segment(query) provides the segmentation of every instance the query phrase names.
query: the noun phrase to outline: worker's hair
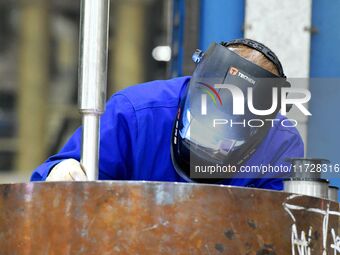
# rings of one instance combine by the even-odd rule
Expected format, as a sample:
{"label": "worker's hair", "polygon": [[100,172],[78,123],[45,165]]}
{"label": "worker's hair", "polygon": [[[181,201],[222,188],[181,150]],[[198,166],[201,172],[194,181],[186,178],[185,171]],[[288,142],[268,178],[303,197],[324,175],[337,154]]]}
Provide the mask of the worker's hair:
{"label": "worker's hair", "polygon": [[242,44],[234,44],[226,47],[228,48],[228,49],[236,53],[242,57],[250,61],[255,64],[259,65],[260,66],[266,70],[275,74],[275,75],[279,75],[279,72],[277,68],[273,62],[269,60],[266,56],[259,51]]}

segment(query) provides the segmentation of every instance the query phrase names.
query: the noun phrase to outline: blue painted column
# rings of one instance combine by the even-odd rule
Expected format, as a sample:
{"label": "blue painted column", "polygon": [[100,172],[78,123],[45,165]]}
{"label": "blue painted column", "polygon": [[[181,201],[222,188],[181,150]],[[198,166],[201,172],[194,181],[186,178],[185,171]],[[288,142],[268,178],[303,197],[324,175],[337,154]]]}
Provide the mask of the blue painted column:
{"label": "blue painted column", "polygon": [[[200,21],[197,25],[199,28],[199,47],[204,50],[207,49],[211,42],[220,42],[243,37],[243,29],[245,17],[245,0],[200,0]],[[169,75],[173,77],[183,75],[184,39],[184,27],[187,13],[191,11],[185,9],[185,1],[191,1],[189,0],[173,0],[173,19],[174,21],[172,35],[172,41],[171,43],[173,52],[172,59],[169,71]]]}
{"label": "blue painted column", "polygon": [[172,49],[172,58],[169,73],[170,77],[173,77],[182,76],[183,68],[183,38],[185,14],[185,0],[173,0],[173,12],[172,16],[173,21],[172,34],[172,39],[171,43]]}
{"label": "blue painted column", "polygon": [[311,41],[311,56],[310,77],[335,77],[340,78],[340,51],[339,47],[340,39],[340,32],[339,28],[340,22],[340,17],[339,13],[340,9],[340,1],[328,0],[313,0],[312,9],[312,24],[316,31],[316,32],[312,34]]}
{"label": "blue painted column", "polygon": [[[333,164],[340,163],[340,116],[339,112],[340,108],[340,82],[329,84],[329,82],[323,82],[323,84],[318,84],[312,83],[310,87],[312,98],[310,106],[310,110],[313,115],[309,120],[308,139],[308,156],[319,157],[324,157],[330,159]],[[312,24],[316,29],[316,33],[312,33],[311,44],[311,52],[310,77],[336,78],[340,78],[340,32],[339,28],[340,22],[340,17],[339,13],[340,7],[340,1],[328,0],[313,0],[312,11]],[[333,185],[340,186],[340,178],[334,178],[330,180]]]}
{"label": "blue painted column", "polygon": [[245,0],[201,0],[201,15],[200,19],[201,23],[200,28],[201,28],[200,35],[200,46],[203,50],[207,49],[211,42],[220,42],[243,37],[243,29],[245,17]]}

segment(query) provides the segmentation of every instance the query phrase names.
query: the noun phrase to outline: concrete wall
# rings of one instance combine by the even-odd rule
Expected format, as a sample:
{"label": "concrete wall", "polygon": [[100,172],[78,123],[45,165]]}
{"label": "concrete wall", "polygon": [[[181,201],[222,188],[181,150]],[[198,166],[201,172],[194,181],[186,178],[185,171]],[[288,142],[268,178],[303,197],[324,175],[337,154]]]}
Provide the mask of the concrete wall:
{"label": "concrete wall", "polygon": [[[245,37],[257,40],[263,43],[273,50],[278,56],[282,63],[286,75],[290,78],[304,78],[309,77],[310,49],[310,34],[309,30],[311,26],[311,10],[312,4],[311,0],[265,0],[246,0],[245,11]],[[294,107],[287,117],[295,119],[299,122],[298,129],[305,143],[305,151],[307,148],[307,125],[308,119],[298,111]],[[292,83],[299,87],[308,88],[308,83],[299,79],[297,83],[294,79]]]}

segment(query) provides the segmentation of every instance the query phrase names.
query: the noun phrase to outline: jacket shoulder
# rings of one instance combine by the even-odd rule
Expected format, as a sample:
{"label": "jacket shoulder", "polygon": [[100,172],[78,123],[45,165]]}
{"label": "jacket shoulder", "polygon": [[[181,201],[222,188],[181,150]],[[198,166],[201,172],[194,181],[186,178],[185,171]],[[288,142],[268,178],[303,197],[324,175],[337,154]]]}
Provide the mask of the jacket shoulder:
{"label": "jacket shoulder", "polygon": [[146,108],[159,107],[174,107],[178,105],[179,96],[182,88],[190,79],[190,77],[180,77],[167,80],[157,80],[139,84],[131,86],[116,93],[116,95],[122,95],[126,97],[130,102],[133,106],[136,111],[142,109]]}
{"label": "jacket shoulder", "polygon": [[278,121],[276,122],[274,128],[275,126],[276,131],[287,133],[289,133],[293,136],[295,136],[299,138],[301,138],[300,134],[296,127],[297,123],[293,123],[294,120],[289,119],[285,116],[284,116],[279,113],[277,116]]}
{"label": "jacket shoulder", "polygon": [[275,152],[275,145],[277,150],[281,150],[284,148],[293,146],[295,151],[298,151],[298,155],[293,156],[298,157],[303,156],[304,150],[304,145],[303,140],[297,128],[296,127],[297,123],[294,123],[295,121],[288,118],[279,114],[277,116],[278,121],[275,123],[274,127],[270,129],[268,136],[268,141],[271,141],[271,147]]}

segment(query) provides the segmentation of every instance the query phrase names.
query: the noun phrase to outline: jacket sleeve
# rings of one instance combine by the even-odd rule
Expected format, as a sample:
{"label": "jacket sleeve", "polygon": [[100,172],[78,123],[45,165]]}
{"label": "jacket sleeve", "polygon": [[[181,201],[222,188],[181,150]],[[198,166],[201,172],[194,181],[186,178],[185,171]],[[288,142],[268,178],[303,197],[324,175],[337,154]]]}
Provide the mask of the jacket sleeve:
{"label": "jacket sleeve", "polygon": [[[133,165],[133,161],[132,144],[135,140],[137,136],[137,120],[133,106],[127,97],[121,94],[116,94],[111,97],[106,106],[106,109],[104,113],[101,117],[100,126],[100,141],[99,164],[99,179],[104,180],[119,179],[121,180],[130,178],[132,173]],[[80,161],[81,145],[81,137],[82,129],[78,128],[61,150],[61,151],[47,159],[44,163],[35,169],[31,177],[31,181],[44,181],[52,168],[64,159],[72,158]]]}
{"label": "jacket sleeve", "polygon": [[[285,160],[289,158],[300,157],[304,157],[304,145],[301,137],[297,131],[295,132],[286,131],[288,134],[276,148],[269,148],[275,152],[272,159],[270,163],[273,166],[285,166],[290,167],[290,163]],[[257,187],[265,189],[283,190],[283,179],[279,178],[266,178],[258,180]]]}

